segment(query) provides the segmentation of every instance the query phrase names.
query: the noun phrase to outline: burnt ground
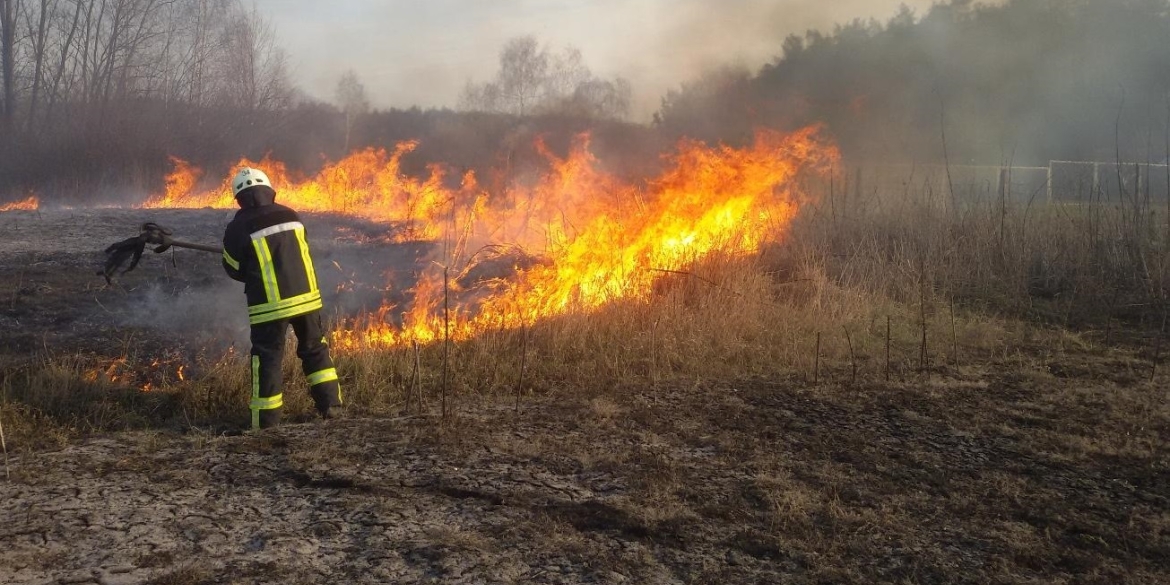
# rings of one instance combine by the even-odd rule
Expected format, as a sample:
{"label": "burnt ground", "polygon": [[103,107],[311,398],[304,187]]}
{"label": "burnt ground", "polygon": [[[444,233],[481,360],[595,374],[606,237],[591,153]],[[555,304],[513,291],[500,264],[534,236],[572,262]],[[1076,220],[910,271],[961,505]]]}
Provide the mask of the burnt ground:
{"label": "burnt ground", "polygon": [[[116,275],[112,286],[97,274],[105,260],[104,247],[137,234],[141,223],[152,221],[173,229],[175,239],[218,246],[232,210],[142,210],[109,208],[0,213],[0,329],[3,333],[4,351],[0,353],[0,366],[45,350],[56,354],[121,355],[130,350],[141,358],[164,357],[173,352],[220,351],[233,344],[247,348],[247,325],[241,285],[226,278],[216,254],[176,248],[158,255],[148,249],[136,269]],[[330,215],[304,215],[323,293],[333,312],[349,315],[378,308],[383,302],[398,303],[414,284],[415,268],[430,251],[430,244],[390,242],[387,237],[394,231],[384,226]]]}
{"label": "burnt ground", "polygon": [[[842,372],[817,387],[795,377],[618,388],[599,396],[566,391],[524,400],[517,414],[508,403],[462,398],[446,423],[433,414],[375,418],[356,413],[327,423],[294,424],[256,434],[228,436],[197,427],[99,434],[57,449],[14,449],[11,478],[0,485],[0,583],[397,583],[1170,583],[1170,416],[1165,378],[1148,382],[1148,360],[1135,349],[1080,343],[1055,351],[1038,340],[1036,346],[985,360],[985,365],[948,368],[890,383],[845,384]],[[184,327],[133,321],[143,302],[238,292],[224,286],[215,259],[183,254],[177,266],[145,265],[112,288],[91,274],[93,241],[120,240],[146,212],[112,210],[84,218],[91,227],[72,245],[39,243],[30,235],[68,228],[51,214],[0,217],[0,296],[5,358],[14,363],[41,349],[100,352],[153,340],[166,347]],[[320,255],[344,253],[352,234],[315,217]],[[154,212],[205,226],[204,242],[222,226],[223,213]],[[230,319],[199,312],[188,302],[182,319],[230,325]],[[408,259],[419,251],[387,244],[371,262],[396,253]]]}

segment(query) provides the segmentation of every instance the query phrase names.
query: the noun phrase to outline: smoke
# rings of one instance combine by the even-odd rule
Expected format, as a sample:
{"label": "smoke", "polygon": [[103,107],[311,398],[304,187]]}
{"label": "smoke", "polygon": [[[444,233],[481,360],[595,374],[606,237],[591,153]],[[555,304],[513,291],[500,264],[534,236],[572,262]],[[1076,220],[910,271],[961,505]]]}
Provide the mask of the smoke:
{"label": "smoke", "polygon": [[[208,350],[214,355],[233,346],[245,352],[249,346],[249,336],[246,306],[239,286],[225,277],[214,281],[210,281],[200,286],[176,291],[166,284],[152,284],[135,294],[132,305],[125,313],[121,326],[138,328],[151,331],[168,341],[168,347],[184,347],[190,350]],[[153,266],[141,266],[139,270],[152,270]]]}
{"label": "smoke", "polygon": [[[150,332],[151,339],[166,340],[167,347],[180,347],[214,356],[232,347],[244,352],[250,347],[247,311],[242,285],[225,276],[217,255],[182,250],[175,259],[168,253],[159,255],[148,252],[134,272],[118,277],[129,291],[116,308],[118,327]],[[396,243],[389,239],[398,232],[400,226],[329,214],[300,214],[306,228],[327,318],[351,319],[359,315],[376,313],[384,304],[394,307],[385,317],[394,324],[401,325],[401,311],[408,308],[421,273],[432,268],[430,260],[437,246],[429,242]],[[205,242],[218,241],[231,213],[218,210],[153,210],[154,216],[179,232],[184,239]]]}
{"label": "smoke", "polygon": [[840,0],[833,2],[814,0],[791,0],[780,2],[765,0],[738,0],[727,2],[716,0],[684,0],[661,5],[640,46],[612,46],[608,57],[615,63],[627,62],[628,76],[639,81],[637,109],[644,114],[656,111],[665,92],[712,70],[728,67],[741,68],[753,71],[781,56],[784,39],[791,34],[801,35],[810,30],[830,32],[836,24],[859,19],[885,19],[894,14],[901,4],[914,9],[926,9],[932,4],[931,0]]}
{"label": "smoke", "polygon": [[601,78],[624,77],[634,84],[633,120],[647,122],[667,91],[707,69],[731,62],[755,69],[778,57],[785,36],[811,29],[829,30],[834,23],[860,18],[889,18],[902,3],[916,9],[927,9],[932,0],[842,0],[830,3],[816,0],[668,0],[575,2],[526,0],[505,3],[468,0],[440,0],[423,3],[399,1],[353,0],[335,3],[323,19],[319,3],[308,0],[258,0],[258,6],[274,23],[284,46],[290,51],[297,82],[311,95],[329,101],[342,71],[353,68],[366,86],[374,107],[453,107],[465,82],[486,80],[496,72],[498,51],[508,39],[529,34],[554,47],[573,45],[581,50],[587,63]]}
{"label": "smoke", "polygon": [[[126,327],[149,331],[169,345],[193,350],[206,350],[214,354],[233,346],[246,351],[249,346],[247,312],[242,287],[225,276],[219,254],[173,248],[159,255],[148,250],[135,271],[117,276],[119,287],[125,287],[128,293],[120,299],[117,311],[119,328]],[[154,221],[174,230],[176,239],[213,245],[222,239],[223,231],[233,212],[228,210],[175,210],[157,209],[146,213],[136,210],[109,210],[105,212],[118,220],[107,222],[132,226],[139,221]]]}
{"label": "smoke", "polygon": [[1047,166],[1049,160],[1159,162],[1165,158],[1169,87],[1163,73],[1170,64],[1170,50],[1147,39],[1170,36],[1170,2],[1163,0],[1088,0],[1068,4],[1023,0],[1000,3],[977,3],[955,0],[918,13],[901,11],[876,21],[855,21],[831,30],[788,38],[780,53],[784,56],[756,71],[741,69],[700,76],[669,96],[662,107],[662,127],[669,135],[739,143],[749,139],[754,126],[794,128],[810,124],[825,124],[851,161],[943,163],[944,133],[950,164]]}

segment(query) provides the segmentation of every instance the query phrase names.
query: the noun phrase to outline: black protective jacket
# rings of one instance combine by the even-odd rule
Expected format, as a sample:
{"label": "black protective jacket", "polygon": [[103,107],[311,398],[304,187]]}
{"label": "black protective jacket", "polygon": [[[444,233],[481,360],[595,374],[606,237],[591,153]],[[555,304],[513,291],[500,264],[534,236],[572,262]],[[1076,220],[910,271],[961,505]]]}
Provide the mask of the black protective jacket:
{"label": "black protective jacket", "polygon": [[244,283],[251,325],[293,317],[321,309],[322,303],[303,225],[294,210],[275,203],[275,190],[263,185],[244,189],[237,197],[241,207],[227,227],[224,236],[223,266],[230,277]]}

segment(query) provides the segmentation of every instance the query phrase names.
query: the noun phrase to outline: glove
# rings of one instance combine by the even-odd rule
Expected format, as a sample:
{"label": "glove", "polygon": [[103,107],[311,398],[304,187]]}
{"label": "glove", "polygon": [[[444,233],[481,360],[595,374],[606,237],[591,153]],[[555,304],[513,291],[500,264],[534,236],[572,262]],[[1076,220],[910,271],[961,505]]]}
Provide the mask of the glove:
{"label": "glove", "polygon": [[141,231],[141,237],[145,243],[155,245],[154,252],[161,253],[169,249],[172,245],[173,240],[170,236],[174,233],[170,230],[152,222],[143,224]]}

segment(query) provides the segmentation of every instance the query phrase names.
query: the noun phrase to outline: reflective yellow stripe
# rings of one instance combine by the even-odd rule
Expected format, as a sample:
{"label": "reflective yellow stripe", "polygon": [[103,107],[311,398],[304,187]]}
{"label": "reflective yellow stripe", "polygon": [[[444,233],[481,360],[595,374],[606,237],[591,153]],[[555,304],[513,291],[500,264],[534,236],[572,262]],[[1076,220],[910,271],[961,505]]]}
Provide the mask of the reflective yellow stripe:
{"label": "reflective yellow stripe", "polygon": [[314,301],[319,301],[321,298],[318,291],[313,291],[278,301],[249,306],[249,315],[256,315],[288,308]]}
{"label": "reflective yellow stripe", "polygon": [[323,309],[322,300],[318,299],[317,300],[301,305],[296,306],[283,310],[251,316],[248,321],[253,325],[298,316],[316,310]]}
{"label": "reflective yellow stripe", "polygon": [[254,397],[250,405],[254,412],[258,413],[259,410],[265,410],[281,408],[283,404],[282,398],[282,394],[278,394],[274,396],[265,398]]}
{"label": "reflective yellow stripe", "polygon": [[279,310],[271,310],[266,312],[250,315],[249,320],[250,324],[258,324],[292,317],[313,311],[322,309],[323,305],[322,301],[317,293],[312,293],[312,296],[304,295],[299,304],[295,304],[284,306]]}
{"label": "reflective yellow stripe", "polygon": [[229,266],[238,271],[240,268],[240,264],[230,255],[226,249],[223,252],[223,259]]}
{"label": "reflective yellow stripe", "polygon": [[338,380],[338,375],[336,369],[332,367],[310,374],[307,377],[308,385],[313,386],[323,383]]}
{"label": "reflective yellow stripe", "polygon": [[275,225],[253,232],[250,236],[253,240],[260,239],[279,233],[296,229],[303,229],[304,226],[298,221],[293,221]]}
{"label": "reflective yellow stripe", "polygon": [[317,282],[313,265],[309,251],[309,247],[305,235],[303,227],[294,230],[298,241],[309,285],[311,291],[318,291]]}
{"label": "reflective yellow stripe", "polygon": [[252,395],[250,403],[252,429],[260,429],[260,424],[259,415],[261,410],[265,410],[281,408],[283,404],[282,393],[271,397],[260,397],[260,361],[258,356],[252,356],[251,360],[252,372]]}
{"label": "reflective yellow stripe", "polygon": [[252,378],[252,393],[251,420],[253,429],[259,429],[259,409],[254,406],[255,402],[259,399],[259,390],[260,386],[259,375],[259,356],[252,356],[251,362]]}
{"label": "reflective yellow stripe", "polygon": [[281,300],[272,257],[270,249],[267,242],[264,238],[253,239],[253,245],[255,249],[260,266],[267,299],[270,302],[276,302]]}

